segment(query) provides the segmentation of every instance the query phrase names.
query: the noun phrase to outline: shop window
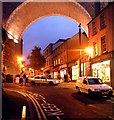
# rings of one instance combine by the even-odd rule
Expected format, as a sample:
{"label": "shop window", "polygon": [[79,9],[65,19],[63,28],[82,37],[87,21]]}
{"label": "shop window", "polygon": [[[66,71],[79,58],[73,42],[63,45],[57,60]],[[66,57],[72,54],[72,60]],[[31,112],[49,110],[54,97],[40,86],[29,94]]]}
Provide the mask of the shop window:
{"label": "shop window", "polygon": [[98,51],[97,44],[96,42],[93,42],[93,52],[94,56],[97,56],[98,55]]}
{"label": "shop window", "polygon": [[102,38],[101,36],[101,53],[105,53],[107,51],[106,46],[106,39],[104,35]]}
{"label": "shop window", "polygon": [[92,23],[92,30],[94,36],[97,32],[96,23],[94,20]]}
{"label": "shop window", "polygon": [[54,60],[54,62],[54,67],[56,64]]}
{"label": "shop window", "polygon": [[59,65],[61,61],[59,57],[58,62]]}
{"label": "shop window", "polygon": [[104,14],[101,14],[100,17],[100,29],[102,29],[106,27],[105,21],[105,17]]}
{"label": "shop window", "polygon": [[57,66],[58,62],[56,59],[56,64]]}

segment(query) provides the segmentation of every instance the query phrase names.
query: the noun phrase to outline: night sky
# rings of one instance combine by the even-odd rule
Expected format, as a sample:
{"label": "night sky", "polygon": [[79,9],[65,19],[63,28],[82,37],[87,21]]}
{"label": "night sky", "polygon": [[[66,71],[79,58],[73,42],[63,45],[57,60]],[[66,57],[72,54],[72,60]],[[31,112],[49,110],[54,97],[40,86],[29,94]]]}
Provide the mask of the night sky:
{"label": "night sky", "polygon": [[45,17],[35,22],[29,26],[29,27],[24,33],[22,37],[22,38],[24,42],[23,50],[23,54],[26,61],[26,58],[29,54],[30,56],[31,51],[34,47],[35,46],[41,47],[41,51],[43,54],[43,50],[49,45],[47,44],[54,43],[58,40],[61,39],[65,39],[70,38],[76,34],[77,32],[78,34],[78,26],[76,22],[66,17],[60,16],[47,16],[49,17]]}

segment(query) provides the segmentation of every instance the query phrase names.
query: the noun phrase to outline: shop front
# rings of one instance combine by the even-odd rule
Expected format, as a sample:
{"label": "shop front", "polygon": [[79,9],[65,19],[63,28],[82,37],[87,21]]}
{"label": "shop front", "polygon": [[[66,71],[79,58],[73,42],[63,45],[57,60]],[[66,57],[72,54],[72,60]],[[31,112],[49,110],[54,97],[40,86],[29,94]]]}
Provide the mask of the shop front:
{"label": "shop front", "polygon": [[72,80],[77,80],[79,77],[79,65],[74,65],[76,66],[72,66]]}
{"label": "shop front", "polygon": [[111,79],[110,78],[110,60],[107,60],[105,61],[92,64],[92,76],[99,77],[100,78],[105,82],[110,83]]}
{"label": "shop front", "polygon": [[68,71],[70,75],[71,80],[74,81],[78,79],[79,75],[79,61],[74,60],[72,61],[68,64]]}
{"label": "shop front", "polygon": [[60,76],[62,80],[64,80],[64,76],[67,75],[67,64],[64,64],[60,66]]}
{"label": "shop front", "polygon": [[108,53],[102,54],[101,56],[97,56],[97,57],[92,59],[91,62],[92,76],[95,76],[100,78],[106,83],[112,86],[114,86],[114,81],[113,83],[114,79],[114,70],[113,72],[114,66],[114,61],[113,63],[114,59],[114,52],[110,52]]}

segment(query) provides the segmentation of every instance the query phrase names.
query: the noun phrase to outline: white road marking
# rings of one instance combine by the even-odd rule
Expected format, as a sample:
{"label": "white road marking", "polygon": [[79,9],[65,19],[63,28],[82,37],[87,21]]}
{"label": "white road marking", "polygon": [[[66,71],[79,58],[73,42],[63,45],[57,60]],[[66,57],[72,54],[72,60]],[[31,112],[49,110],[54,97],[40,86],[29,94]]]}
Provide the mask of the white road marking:
{"label": "white road marking", "polygon": [[23,106],[22,113],[22,120],[25,120],[26,118],[26,106]]}
{"label": "white road marking", "polygon": [[41,100],[45,103],[47,102],[45,100]]}
{"label": "white road marking", "polygon": [[61,120],[59,116],[55,117],[58,119],[56,120]]}
{"label": "white road marking", "polygon": [[45,112],[46,112],[47,116],[55,116],[64,115],[64,114],[59,108],[58,109],[56,105],[47,103],[42,103],[44,104],[41,104]]}

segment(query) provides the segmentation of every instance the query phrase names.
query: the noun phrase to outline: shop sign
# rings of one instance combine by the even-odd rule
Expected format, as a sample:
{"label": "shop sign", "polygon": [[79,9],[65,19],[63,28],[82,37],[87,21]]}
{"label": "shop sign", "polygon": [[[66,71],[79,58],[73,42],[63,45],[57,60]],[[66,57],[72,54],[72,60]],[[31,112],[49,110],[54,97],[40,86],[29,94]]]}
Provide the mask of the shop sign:
{"label": "shop sign", "polygon": [[67,64],[63,64],[65,65],[61,65],[60,68],[61,69],[62,68],[66,68],[67,66]]}
{"label": "shop sign", "polygon": [[104,54],[95,58],[91,59],[91,60],[94,64],[96,62],[105,60],[110,58],[114,56],[112,52],[110,53]]}
{"label": "shop sign", "polygon": [[52,69],[54,70],[52,71],[57,72],[59,69],[59,67],[57,67]]}
{"label": "shop sign", "polygon": [[78,60],[77,62],[76,60],[68,64],[68,67],[70,67],[74,66],[78,64]]}

